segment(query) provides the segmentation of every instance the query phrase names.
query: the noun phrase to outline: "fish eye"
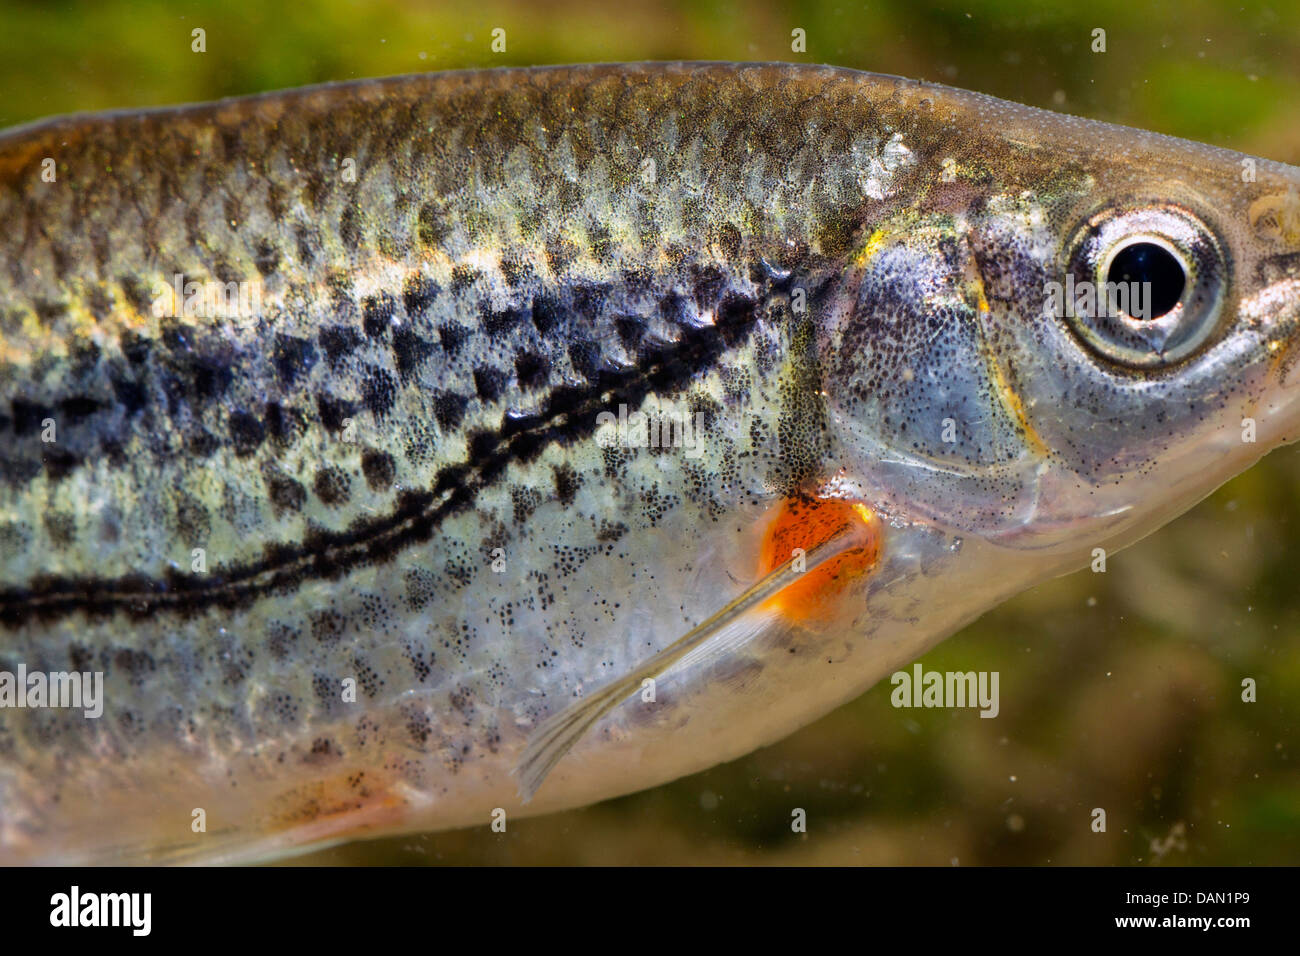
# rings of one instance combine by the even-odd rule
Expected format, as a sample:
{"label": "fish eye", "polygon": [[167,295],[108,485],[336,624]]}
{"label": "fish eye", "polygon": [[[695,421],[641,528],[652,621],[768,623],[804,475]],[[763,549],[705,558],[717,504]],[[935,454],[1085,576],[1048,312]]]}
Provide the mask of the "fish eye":
{"label": "fish eye", "polygon": [[1135,282],[1144,284],[1150,292],[1147,311],[1156,318],[1166,315],[1179,304],[1186,285],[1186,271],[1179,256],[1161,243],[1139,239],[1120,246],[1111,256],[1105,272],[1109,283],[1114,284]]}
{"label": "fish eye", "polygon": [[1162,205],[1146,207],[1103,210],[1089,218],[1066,246],[1065,282],[1051,292],[1051,306],[1093,352],[1119,365],[1137,368],[1155,368],[1180,363],[1206,343],[1218,328],[1227,275],[1220,244],[1208,226],[1184,208]]}

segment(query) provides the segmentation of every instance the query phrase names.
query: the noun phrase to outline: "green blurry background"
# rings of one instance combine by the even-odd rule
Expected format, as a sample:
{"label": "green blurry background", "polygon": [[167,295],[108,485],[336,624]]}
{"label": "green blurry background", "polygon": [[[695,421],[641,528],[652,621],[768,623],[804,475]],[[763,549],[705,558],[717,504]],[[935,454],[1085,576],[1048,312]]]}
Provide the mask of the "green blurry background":
{"label": "green blurry background", "polygon": [[[351,845],[306,858],[327,863],[893,863],[1279,864],[1300,862],[1300,450],[1284,448],[1149,540],[1111,559],[1106,574],[1085,572],[1048,583],[994,611],[925,657],[926,669],[1000,671],[1002,714],[892,709],[886,684],[763,752],[663,787],[570,813],[511,822],[505,835],[480,829]],[[1300,3],[1229,0],[1101,0],[1080,4],[916,0],[777,2],[578,3],[565,0],[276,3],[259,0],[68,2],[0,2],[0,127],[60,112],[169,104],[356,77],[465,67],[674,58],[824,62],[944,82],[1032,104],[1184,136],[1300,164]],[[790,809],[808,810],[808,834],[790,833]],[[1108,833],[1090,832],[1093,807],[1108,810]],[[1240,702],[1242,678],[1258,681],[1258,703]],[[791,53],[791,30],[806,30],[807,54]],[[191,53],[191,29],[205,29],[207,53]],[[507,52],[491,53],[490,31],[505,28]],[[1095,28],[1105,29],[1107,53],[1090,52]]]}

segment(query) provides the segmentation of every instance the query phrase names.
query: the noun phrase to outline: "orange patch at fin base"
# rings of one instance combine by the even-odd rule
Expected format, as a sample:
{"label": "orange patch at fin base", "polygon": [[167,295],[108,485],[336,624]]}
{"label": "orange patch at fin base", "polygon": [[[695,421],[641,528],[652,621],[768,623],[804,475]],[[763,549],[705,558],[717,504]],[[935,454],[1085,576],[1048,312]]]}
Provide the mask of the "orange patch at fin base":
{"label": "orange patch at fin base", "polygon": [[768,603],[789,617],[801,618],[815,617],[825,610],[826,603],[840,594],[851,581],[869,572],[878,560],[881,536],[880,520],[865,504],[845,499],[797,497],[782,502],[765,533],[760,552],[760,574],[766,574],[840,536],[854,536],[859,543],[807,570],[801,578],[770,598]]}

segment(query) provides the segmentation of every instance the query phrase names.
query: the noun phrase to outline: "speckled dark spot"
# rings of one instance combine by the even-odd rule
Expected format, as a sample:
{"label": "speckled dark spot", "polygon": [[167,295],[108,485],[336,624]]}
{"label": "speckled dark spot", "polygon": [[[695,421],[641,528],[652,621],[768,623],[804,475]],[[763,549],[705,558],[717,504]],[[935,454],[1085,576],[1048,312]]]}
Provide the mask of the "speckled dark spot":
{"label": "speckled dark spot", "polygon": [[60,401],[58,406],[60,418],[71,424],[78,424],[105,407],[104,403],[89,396],[80,395],[66,398]]}
{"label": "speckled dark spot", "polygon": [[464,415],[468,403],[466,398],[458,393],[447,391],[438,392],[434,404],[435,419],[444,431],[450,431],[459,427]]}
{"label": "speckled dark spot", "polygon": [[580,251],[575,243],[561,238],[547,240],[545,251],[549,267],[554,274],[561,275],[577,257]]}
{"label": "speckled dark spot", "polygon": [[45,445],[42,450],[42,458],[45,469],[51,481],[56,482],[62,481],[84,462],[82,458],[63,448],[53,445]]}
{"label": "speckled dark spot", "polygon": [[220,441],[216,436],[205,430],[200,430],[186,437],[186,448],[188,453],[199,459],[210,458],[220,447]]}
{"label": "speckled dark spot", "polygon": [[567,506],[572,504],[582,483],[581,478],[569,463],[562,463],[554,467],[554,478],[556,493],[559,500],[563,505]]}
{"label": "speckled dark spot", "polygon": [[153,656],[146,651],[128,648],[120,648],[111,657],[113,666],[127,676],[131,683],[137,686],[142,685],[146,677],[156,671],[157,665]]}
{"label": "speckled dark spot", "polygon": [[484,366],[474,370],[473,376],[478,397],[485,403],[495,402],[501,395],[508,381],[508,376],[500,370],[491,366]]}
{"label": "speckled dark spot", "polygon": [[252,454],[265,439],[266,433],[264,425],[257,417],[246,411],[236,411],[231,413],[228,422],[228,429],[230,437],[237,455],[244,456]]}
{"label": "speckled dark spot", "polygon": [[498,311],[489,311],[484,314],[483,321],[485,331],[490,335],[495,337],[509,334],[528,318],[528,313],[522,309],[512,308]]}
{"label": "speckled dark spot", "polygon": [[344,358],[362,344],[364,340],[359,332],[351,326],[327,326],[321,330],[318,336],[318,341],[331,365],[337,366]]}
{"label": "speckled dark spot", "polygon": [[44,421],[48,418],[53,418],[53,410],[47,406],[15,397],[11,402],[11,413],[14,433],[19,436],[35,433],[44,428]]}
{"label": "speckled dark spot", "polygon": [[347,421],[356,411],[356,405],[352,402],[322,393],[317,396],[317,409],[322,423],[331,433],[337,433],[343,429]]}
{"label": "speckled dark spot", "polygon": [[395,463],[393,457],[385,451],[368,448],[363,451],[361,458],[361,463],[363,474],[370,488],[375,491],[384,491],[390,487],[395,477]]}
{"label": "speckled dark spot", "polygon": [[440,246],[451,230],[450,224],[446,220],[438,208],[432,203],[425,203],[419,208],[417,224],[417,231],[420,241],[427,245],[436,247]]}
{"label": "speckled dark spot", "polygon": [[277,622],[270,625],[267,630],[266,637],[267,650],[275,660],[282,661],[287,660],[293,652],[295,646],[300,634],[298,630],[287,624]]}
{"label": "speckled dark spot", "polygon": [[397,385],[392,375],[384,369],[371,367],[362,383],[362,395],[365,406],[369,409],[376,419],[382,419],[390,412],[396,399]]}
{"label": "speckled dark spot", "polygon": [[588,341],[576,341],[569,344],[567,351],[570,362],[575,371],[590,381],[594,381],[598,379],[602,359],[598,347],[595,343]]}
{"label": "speckled dark spot", "polygon": [[450,287],[455,292],[461,292],[478,280],[482,274],[480,270],[468,264],[460,264],[452,268]]}
{"label": "speckled dark spot", "polygon": [[363,313],[363,327],[366,335],[373,339],[382,338],[390,329],[396,306],[393,296],[386,294],[366,298],[362,303]]}
{"label": "speckled dark spot", "polygon": [[511,288],[518,288],[534,275],[528,263],[508,255],[502,257],[500,264],[501,271],[506,282]]}
{"label": "speckled dark spot", "polygon": [[180,490],[176,495],[176,528],[181,541],[192,546],[201,546],[205,544],[211,530],[211,520],[208,510],[198,499],[186,492]]}
{"label": "speckled dark spot", "polygon": [[403,291],[403,302],[408,316],[415,317],[422,315],[433,303],[439,291],[439,285],[432,280],[419,275],[412,275],[407,281]]}
{"label": "speckled dark spot", "polygon": [[515,365],[517,379],[520,385],[525,388],[535,388],[545,384],[549,371],[549,364],[544,356],[531,352],[521,352],[516,357]]}
{"label": "speckled dark spot", "polygon": [[464,326],[452,323],[448,323],[439,327],[440,344],[445,353],[454,358],[471,335],[471,330]]}
{"label": "speckled dark spot", "polygon": [[534,298],[531,308],[531,317],[534,326],[541,335],[545,336],[558,324],[563,315],[562,308],[555,298],[545,295],[540,295]]}
{"label": "speckled dark spot", "polygon": [[136,366],[144,364],[150,356],[154,344],[152,339],[135,332],[127,332],[122,335],[119,344],[123,354],[131,365]]}
{"label": "speckled dark spot", "polygon": [[407,601],[410,608],[416,611],[422,610],[433,600],[437,589],[437,578],[433,573],[424,568],[413,568],[407,572],[405,579]]}
{"label": "speckled dark spot", "polygon": [[110,380],[117,403],[122,407],[124,414],[128,417],[132,417],[144,408],[148,401],[148,393],[144,384],[138,381],[122,377],[114,376]]}
{"label": "speckled dark spot", "polygon": [[399,376],[404,381],[409,380],[414,374],[429,358],[433,354],[434,346],[432,342],[423,338],[407,326],[401,326],[394,331],[392,347]]}
{"label": "speckled dark spot", "polygon": [[313,638],[318,642],[324,644],[336,644],[342,636],[345,626],[345,618],[337,611],[331,609],[309,614],[310,630]]}
{"label": "speckled dark spot", "polygon": [[273,510],[277,518],[287,512],[294,513],[299,512],[306,499],[306,491],[300,483],[277,469],[268,467],[264,472],[264,478]]}
{"label": "speckled dark spot", "polygon": [[286,407],[279,402],[269,402],[265,409],[265,423],[269,437],[276,446],[283,447],[293,441],[306,426],[305,416],[298,409]]}
{"label": "speckled dark spot", "polygon": [[646,327],[642,320],[633,316],[621,316],[614,319],[615,327],[620,339],[629,353],[635,354],[639,343],[646,333]]}
{"label": "speckled dark spot", "polygon": [[309,373],[317,359],[316,347],[307,339],[280,334],[275,339],[273,358],[278,377],[284,385],[292,385],[298,377]]}
{"label": "speckled dark spot", "polygon": [[314,487],[316,494],[323,503],[332,506],[336,506],[346,503],[350,497],[350,479],[346,472],[332,465],[322,465],[316,472]]}
{"label": "speckled dark spot", "polygon": [[265,277],[276,271],[279,265],[280,259],[279,253],[269,241],[263,239],[258,242],[254,258],[254,263],[260,274]]}

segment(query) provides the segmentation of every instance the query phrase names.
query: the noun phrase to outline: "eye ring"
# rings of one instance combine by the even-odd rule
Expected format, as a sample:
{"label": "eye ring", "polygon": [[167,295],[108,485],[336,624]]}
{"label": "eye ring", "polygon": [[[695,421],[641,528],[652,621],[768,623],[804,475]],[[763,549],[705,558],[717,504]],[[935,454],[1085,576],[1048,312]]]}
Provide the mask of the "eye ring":
{"label": "eye ring", "polygon": [[1177,365],[1198,351],[1219,328],[1227,272],[1221,247],[1211,228],[1186,209],[1169,205],[1108,208],[1087,219],[1067,245],[1064,282],[1049,289],[1049,307],[1095,353],[1121,366],[1147,369]]}

